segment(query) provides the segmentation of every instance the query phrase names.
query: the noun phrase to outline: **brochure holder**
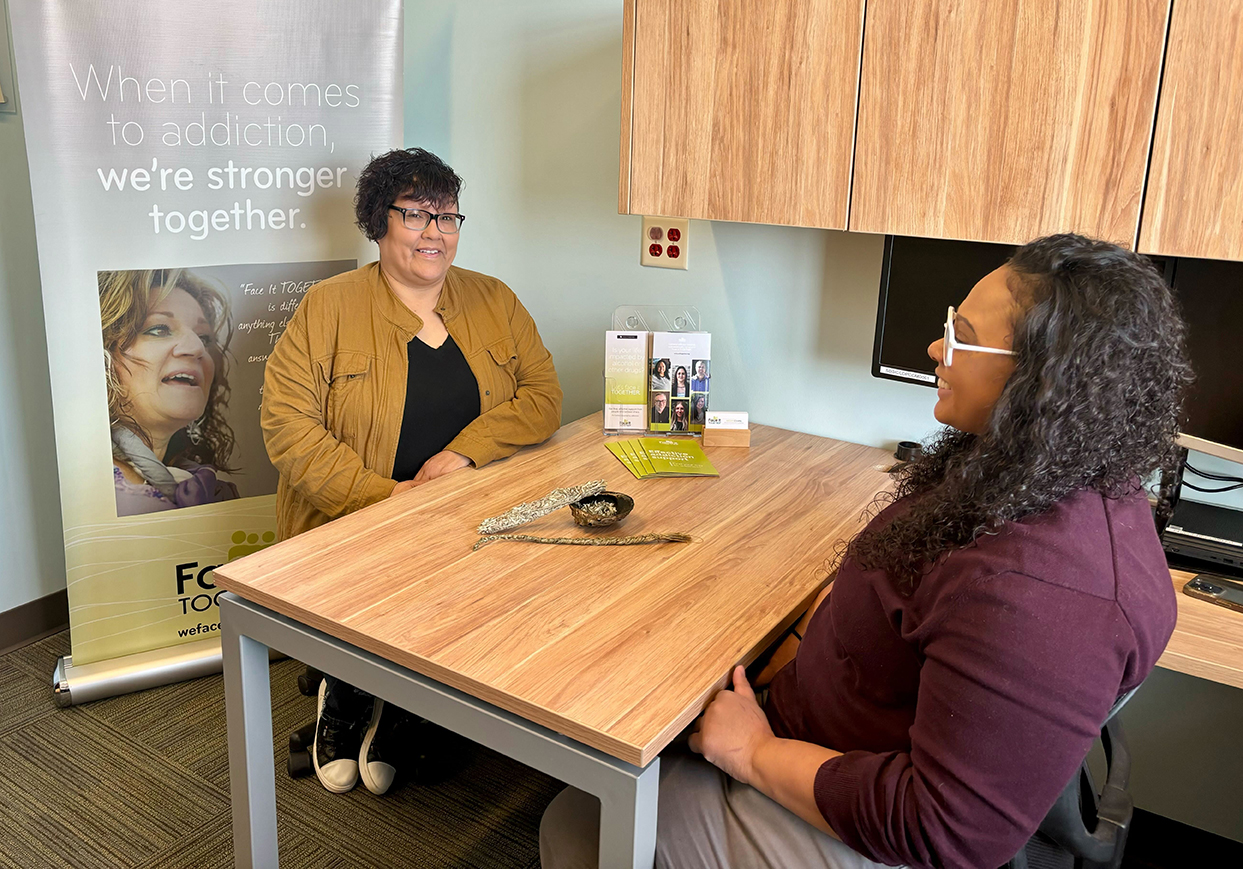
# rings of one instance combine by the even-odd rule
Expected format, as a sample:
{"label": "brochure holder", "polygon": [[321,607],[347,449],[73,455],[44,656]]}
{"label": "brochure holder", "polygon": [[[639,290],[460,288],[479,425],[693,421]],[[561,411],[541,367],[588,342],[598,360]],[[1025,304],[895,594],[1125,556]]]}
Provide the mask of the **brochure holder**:
{"label": "brochure holder", "polygon": [[660,331],[678,332],[685,331],[701,331],[700,313],[695,306],[643,305],[617,306],[613,314],[612,330],[641,331],[653,332]]}
{"label": "brochure holder", "polygon": [[698,309],[693,306],[663,305],[626,305],[615,308],[612,318],[612,330],[606,334],[604,377],[604,434],[648,434],[648,334],[655,332],[698,332],[702,330],[702,323]]}

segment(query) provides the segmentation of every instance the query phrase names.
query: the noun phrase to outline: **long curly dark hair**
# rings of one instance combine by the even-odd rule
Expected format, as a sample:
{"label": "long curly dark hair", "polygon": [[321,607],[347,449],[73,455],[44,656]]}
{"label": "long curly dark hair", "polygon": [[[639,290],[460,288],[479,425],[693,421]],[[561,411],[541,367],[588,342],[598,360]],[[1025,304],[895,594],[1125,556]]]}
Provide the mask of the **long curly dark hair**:
{"label": "long curly dark hair", "polygon": [[1042,513],[1075,490],[1092,489],[1111,499],[1135,492],[1155,470],[1172,470],[1178,460],[1177,438],[1183,393],[1193,376],[1185,351],[1185,327],[1171,292],[1157,269],[1144,257],[1113,244],[1064,233],[1039,239],[1019,248],[1009,262],[1008,284],[1020,311],[1014,329],[1015,368],[992,411],[985,433],[970,434],[946,428],[930,441],[922,457],[895,470],[896,490],[880,502],[905,499],[906,508],[890,522],[860,533],[838,555],[856,559],[864,568],[885,570],[900,589],[911,590],[938,559],[1015,520]]}

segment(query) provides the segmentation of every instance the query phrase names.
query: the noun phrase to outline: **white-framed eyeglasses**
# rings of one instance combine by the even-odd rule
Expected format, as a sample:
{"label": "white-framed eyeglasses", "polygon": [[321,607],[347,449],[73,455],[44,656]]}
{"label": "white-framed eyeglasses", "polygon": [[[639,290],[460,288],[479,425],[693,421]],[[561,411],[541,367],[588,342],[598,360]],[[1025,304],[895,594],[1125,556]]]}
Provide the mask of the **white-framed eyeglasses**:
{"label": "white-framed eyeglasses", "polygon": [[956,312],[954,306],[949,306],[944,330],[943,359],[944,365],[949,368],[952,364],[954,350],[962,350],[1012,356],[1016,355],[1014,351],[964,343],[958,341],[955,336],[954,323]]}

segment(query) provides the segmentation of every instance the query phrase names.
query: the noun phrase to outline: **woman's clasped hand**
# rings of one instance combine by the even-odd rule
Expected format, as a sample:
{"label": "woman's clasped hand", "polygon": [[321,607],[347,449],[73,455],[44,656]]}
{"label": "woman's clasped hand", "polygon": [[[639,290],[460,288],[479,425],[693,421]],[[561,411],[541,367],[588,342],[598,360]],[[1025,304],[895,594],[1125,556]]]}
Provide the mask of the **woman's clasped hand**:
{"label": "woman's clasped hand", "polygon": [[701,717],[697,719],[688,744],[691,749],[738,781],[747,784],[753,784],[753,761],[757,753],[768,741],[776,738],[749,682],[744,668],[739,664],[732,673],[732,686],[717,693]]}

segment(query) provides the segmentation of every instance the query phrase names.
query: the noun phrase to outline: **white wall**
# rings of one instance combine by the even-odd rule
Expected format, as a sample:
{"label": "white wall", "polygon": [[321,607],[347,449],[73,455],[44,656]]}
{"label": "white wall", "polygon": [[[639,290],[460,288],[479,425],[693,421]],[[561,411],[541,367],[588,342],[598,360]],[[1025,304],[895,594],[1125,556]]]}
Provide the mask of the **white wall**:
{"label": "white wall", "polygon": [[[20,114],[0,113],[0,356],[0,613],[65,588],[64,562],[46,344],[29,177]],[[17,100],[20,111],[20,93],[5,95]],[[0,637],[0,647],[8,644]]]}

